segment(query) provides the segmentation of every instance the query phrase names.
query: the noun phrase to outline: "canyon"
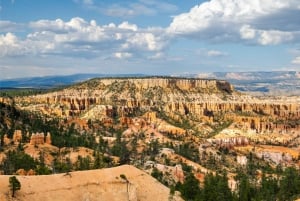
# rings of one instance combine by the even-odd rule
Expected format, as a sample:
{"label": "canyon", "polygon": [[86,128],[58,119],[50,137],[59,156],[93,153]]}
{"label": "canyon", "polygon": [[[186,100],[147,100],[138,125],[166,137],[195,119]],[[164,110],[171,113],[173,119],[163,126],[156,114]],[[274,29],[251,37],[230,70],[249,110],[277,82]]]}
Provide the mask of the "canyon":
{"label": "canyon", "polygon": [[[7,108],[23,111],[28,116],[26,125],[22,125],[20,120],[13,122],[6,113],[1,118],[4,123],[0,128],[8,130],[3,135],[3,142],[0,147],[8,150],[13,149],[24,149],[25,153],[39,161],[43,157],[44,163],[51,173],[55,173],[59,167],[55,167],[54,163],[67,165],[62,167],[67,168],[67,172],[82,169],[85,163],[89,169],[91,164],[97,168],[112,167],[122,164],[129,164],[139,168],[146,174],[152,175],[161,182],[170,187],[175,186],[177,182],[184,183],[188,170],[202,183],[207,174],[215,174],[221,169],[226,169],[228,173],[228,180],[231,190],[235,191],[237,187],[235,176],[240,168],[246,169],[254,160],[258,166],[256,174],[259,180],[261,169],[267,166],[274,169],[279,165],[286,167],[294,166],[300,168],[299,156],[300,150],[300,96],[252,96],[238,91],[228,82],[223,80],[190,78],[162,77],[125,77],[123,78],[97,78],[45,93],[24,96],[0,97],[0,102]],[[24,175],[38,174],[38,171],[19,169],[15,174]],[[134,187],[134,191],[130,200],[144,200],[136,198],[139,191],[138,187]],[[30,121],[30,117],[36,117],[41,125],[36,125]],[[2,154],[0,161],[4,161],[6,156]],[[107,190],[107,197],[114,193]],[[127,195],[120,189],[120,196]],[[91,191],[89,196],[94,197]]]}
{"label": "canyon", "polygon": [[209,124],[213,124],[219,121],[232,121],[236,128],[244,133],[250,133],[254,130],[256,134],[268,134],[272,133],[283,134],[287,133],[292,134],[299,133],[300,125],[299,121],[300,117],[300,102],[299,97],[287,97],[277,98],[267,97],[263,99],[250,96],[235,91],[232,85],[225,81],[196,79],[170,78],[154,77],[152,78],[123,78],[95,79],[55,92],[33,96],[15,98],[15,103],[23,109],[40,112],[44,114],[65,118],[97,119],[109,123],[114,118],[125,118],[149,111],[157,112],[157,116],[164,115],[178,122],[185,120],[194,127],[199,127],[194,129],[197,133],[202,131],[201,123]]}

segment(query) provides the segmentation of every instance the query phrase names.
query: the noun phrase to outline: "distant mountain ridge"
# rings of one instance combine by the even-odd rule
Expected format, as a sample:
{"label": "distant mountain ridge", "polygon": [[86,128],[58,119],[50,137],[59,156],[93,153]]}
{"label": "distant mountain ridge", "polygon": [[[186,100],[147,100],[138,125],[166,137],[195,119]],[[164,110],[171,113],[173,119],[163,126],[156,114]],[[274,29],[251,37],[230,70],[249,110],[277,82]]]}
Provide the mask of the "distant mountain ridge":
{"label": "distant mountain ridge", "polygon": [[105,77],[137,77],[146,76],[142,74],[74,74],[72,75],[64,75],[36,77],[20,78],[12,79],[0,80],[0,88],[51,88],[61,86],[69,85],[88,80],[93,78],[100,77],[98,78]]}
{"label": "distant mountain ridge", "polygon": [[[170,76],[195,78],[216,79],[226,80],[233,84],[236,89],[243,92],[247,92],[251,93],[255,95],[300,95],[300,72],[294,71],[279,71],[265,72],[261,71],[259,72],[217,72],[211,73],[189,74],[182,74],[172,75]],[[93,78],[116,77],[145,77],[150,76],[145,74],[76,74],[72,75],[68,75],[48,76],[42,77],[20,78],[14,79],[0,80],[0,88],[42,88],[44,89],[74,84],[80,82],[88,80]]]}

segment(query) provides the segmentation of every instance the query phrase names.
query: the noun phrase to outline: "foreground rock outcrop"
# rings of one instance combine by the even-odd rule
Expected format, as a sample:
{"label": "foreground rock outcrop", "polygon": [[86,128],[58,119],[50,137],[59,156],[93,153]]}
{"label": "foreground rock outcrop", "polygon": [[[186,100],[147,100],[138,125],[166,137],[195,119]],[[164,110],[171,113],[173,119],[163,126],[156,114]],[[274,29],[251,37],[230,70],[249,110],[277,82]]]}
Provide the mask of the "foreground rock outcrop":
{"label": "foreground rock outcrop", "polygon": [[[35,201],[51,201],[55,200],[74,201],[90,200],[91,201],[129,201],[165,201],[170,200],[179,201],[183,200],[175,192],[175,195],[170,195],[170,189],[166,187],[150,176],[146,173],[132,166],[126,165],[117,167],[105,169],[85,171],[76,172],[72,172],[68,174],[62,174],[39,176],[17,176],[17,177],[21,184],[21,190],[17,191],[15,199],[12,199],[9,192],[8,183],[9,176],[0,176],[0,200],[3,201],[11,200],[28,201],[28,200]],[[123,174],[127,177],[128,183],[119,176]]]}

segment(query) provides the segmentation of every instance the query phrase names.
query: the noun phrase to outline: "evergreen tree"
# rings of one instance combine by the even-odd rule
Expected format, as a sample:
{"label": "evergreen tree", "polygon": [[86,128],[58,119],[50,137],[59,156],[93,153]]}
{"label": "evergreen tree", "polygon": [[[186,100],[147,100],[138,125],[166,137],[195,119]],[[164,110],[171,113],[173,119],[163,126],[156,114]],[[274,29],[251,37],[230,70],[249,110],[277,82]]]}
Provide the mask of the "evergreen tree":
{"label": "evergreen tree", "polygon": [[181,185],[177,186],[178,190],[181,192],[182,196],[185,200],[200,200],[201,198],[201,193],[199,185],[199,181],[195,178],[193,174],[189,174],[185,179],[185,182]]}
{"label": "evergreen tree", "polygon": [[257,190],[256,197],[258,200],[275,201],[277,200],[277,196],[279,188],[278,187],[278,183],[277,179],[269,177],[268,179],[264,173],[263,173],[262,177],[261,184],[260,188]]}
{"label": "evergreen tree", "polygon": [[102,158],[103,158],[99,151],[98,150],[95,154],[95,157],[93,167],[94,169],[98,169],[103,167],[103,165]]}
{"label": "evergreen tree", "polygon": [[4,174],[13,174],[19,169],[24,169],[27,171],[30,169],[35,169],[35,168],[37,164],[35,160],[30,156],[22,151],[9,151],[6,153],[6,157],[1,166],[4,172]]}
{"label": "evergreen tree", "polygon": [[280,182],[280,186],[279,197],[280,200],[285,201],[294,200],[293,197],[294,196],[298,194],[300,194],[300,176],[296,169],[291,167],[289,167],[284,171],[283,176]]}
{"label": "evergreen tree", "polygon": [[235,179],[237,180],[238,184],[238,200],[241,201],[250,201],[251,199],[251,188],[248,175],[244,174],[243,172],[239,172]]}
{"label": "evergreen tree", "polygon": [[229,201],[233,200],[233,197],[230,189],[228,186],[228,181],[227,176],[225,173],[222,176],[220,175],[213,176],[215,175],[211,174],[206,175],[204,182],[203,194],[202,195],[203,200],[208,201]]}
{"label": "evergreen tree", "polygon": [[154,167],[151,173],[151,176],[155,178],[162,183],[163,183],[163,173],[160,171],[155,167]]}
{"label": "evergreen tree", "polygon": [[21,185],[19,181],[16,177],[17,176],[11,176],[13,177],[9,177],[9,187],[12,192],[12,197],[15,197],[15,193],[16,191],[21,189]]}

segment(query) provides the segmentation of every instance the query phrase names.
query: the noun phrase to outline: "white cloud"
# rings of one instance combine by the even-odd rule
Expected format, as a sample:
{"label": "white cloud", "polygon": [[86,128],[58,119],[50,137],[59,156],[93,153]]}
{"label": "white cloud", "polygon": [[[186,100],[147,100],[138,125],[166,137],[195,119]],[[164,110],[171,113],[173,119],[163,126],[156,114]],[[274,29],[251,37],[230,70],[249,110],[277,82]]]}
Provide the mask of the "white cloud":
{"label": "white cloud", "polygon": [[43,39],[45,40],[40,40],[34,37],[30,36],[29,36],[24,40],[20,40],[15,34],[8,32],[8,33],[1,35],[0,36],[0,57],[11,56],[19,56],[31,54],[37,55],[35,54],[42,54],[46,53],[55,49],[55,44],[50,41],[47,40],[47,36],[46,35]]}
{"label": "white cloud", "polygon": [[202,57],[200,58],[215,57],[224,57],[229,55],[227,54],[229,53],[225,52],[219,50],[211,49],[199,48],[201,49],[198,49],[194,52],[196,55]]}
{"label": "white cloud", "polygon": [[168,33],[178,36],[190,37],[200,39],[207,39],[214,42],[234,41],[238,41],[242,40],[247,42],[256,43],[263,45],[276,44],[298,40],[300,40],[299,32],[300,28],[299,18],[300,16],[300,1],[296,0],[220,0],[212,0],[193,7],[188,13],[184,13],[174,17],[172,22],[168,28]]}
{"label": "white cloud", "polygon": [[245,25],[241,27],[240,32],[241,38],[247,40],[252,40],[252,39],[256,40],[259,44],[264,45],[274,45],[286,42],[292,41],[295,37],[296,35],[290,32],[281,31],[277,30],[260,30],[252,28],[250,25]]}
{"label": "white cloud", "polygon": [[[126,22],[124,22],[118,25],[112,24],[99,26],[95,20],[88,22],[81,18],[75,17],[68,21],[64,21],[60,19],[52,20],[41,20],[28,23],[30,27],[33,31],[24,38],[19,38],[15,35],[11,33],[0,35],[0,57],[9,56],[33,54],[37,55],[58,54],[74,56],[91,57],[96,57],[105,55],[109,56],[117,52],[123,52],[114,55],[117,57],[122,58],[131,56],[137,53],[141,58],[144,54],[146,59],[151,54],[155,54],[162,51],[168,43],[168,40],[165,36],[163,30],[154,28],[144,29],[139,28],[137,25]],[[124,52],[130,52],[131,55],[123,53]]]}
{"label": "white cloud", "polygon": [[13,45],[17,40],[17,37],[13,34],[12,33],[8,33],[5,35],[1,35],[0,45],[1,44]]}
{"label": "white cloud", "polygon": [[122,59],[126,59],[132,57],[132,54],[127,52],[116,52],[114,55],[115,58]]}
{"label": "white cloud", "polygon": [[299,56],[295,58],[294,58],[291,63],[293,64],[300,65],[300,56]]}
{"label": "white cloud", "polygon": [[210,50],[207,52],[207,56],[212,57],[218,57],[227,56],[227,53],[222,52],[217,50]]}
{"label": "white cloud", "polygon": [[87,22],[83,19],[79,17],[75,17],[70,20],[71,21],[65,22],[61,19],[51,20],[42,20],[31,22],[29,24],[30,27],[35,30],[40,31],[47,31],[60,32],[85,31],[82,29],[86,28],[93,27],[97,26],[95,20],[91,20],[90,23]]}
{"label": "white cloud", "polygon": [[292,41],[294,38],[294,34],[290,32],[286,32],[275,30],[271,30],[267,31],[263,30],[264,31],[259,30],[259,35],[260,35],[258,40],[260,44],[264,45],[275,44],[280,44],[280,43]]}
{"label": "white cloud", "polygon": [[250,25],[243,25],[240,29],[240,34],[242,39],[254,39],[256,35],[256,30],[252,29]]}
{"label": "white cloud", "polygon": [[127,38],[126,43],[124,43],[122,47],[125,49],[136,49],[152,51],[158,51],[162,50],[165,45],[164,41],[158,36],[156,36],[152,33],[146,32],[140,32],[142,33],[137,33],[132,36],[134,37],[131,37]]}
{"label": "white cloud", "polygon": [[138,29],[137,25],[133,24],[129,24],[127,21],[122,23],[117,27],[121,29],[126,29],[134,31],[137,31]]}
{"label": "white cloud", "polygon": [[2,57],[8,55],[19,55],[24,53],[25,51],[24,47],[23,49],[21,43],[19,43],[18,38],[12,33],[9,32],[3,35],[0,35],[0,57]]}

